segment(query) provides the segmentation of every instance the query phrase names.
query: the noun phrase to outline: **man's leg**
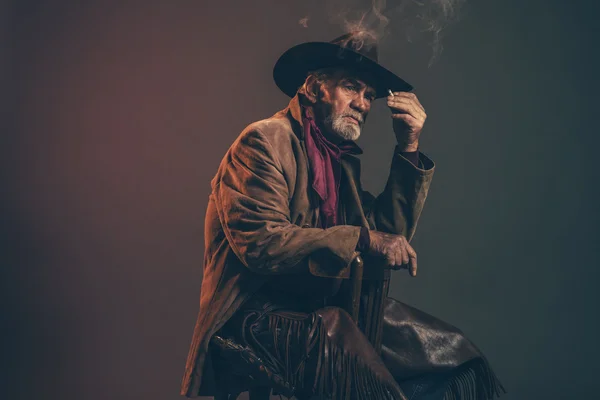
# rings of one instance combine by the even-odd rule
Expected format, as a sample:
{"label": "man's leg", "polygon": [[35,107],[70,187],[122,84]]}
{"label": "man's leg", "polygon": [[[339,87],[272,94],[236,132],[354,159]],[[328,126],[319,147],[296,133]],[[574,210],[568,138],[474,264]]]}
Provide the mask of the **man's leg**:
{"label": "man's leg", "polygon": [[382,340],[382,360],[410,400],[426,400],[442,399],[446,392],[453,394],[455,399],[490,399],[504,391],[481,351],[457,328],[426,313],[391,298],[387,298],[384,307],[384,316]]}
{"label": "man's leg", "polygon": [[315,397],[347,400],[346,393],[351,392],[351,399],[407,399],[398,385],[366,338],[352,320],[348,313],[337,307],[326,307],[311,313],[303,313],[265,305],[261,307],[246,307],[227,323],[221,333],[248,347],[252,348],[271,369],[295,387],[298,399]]}

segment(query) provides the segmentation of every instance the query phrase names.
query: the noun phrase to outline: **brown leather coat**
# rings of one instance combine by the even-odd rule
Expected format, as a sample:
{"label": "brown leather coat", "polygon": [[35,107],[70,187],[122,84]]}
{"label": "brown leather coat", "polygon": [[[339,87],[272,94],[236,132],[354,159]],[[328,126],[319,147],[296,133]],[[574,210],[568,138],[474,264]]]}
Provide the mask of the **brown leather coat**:
{"label": "brown leather coat", "polygon": [[341,217],[342,225],[326,229],[314,228],[319,225],[319,203],[311,187],[310,173],[303,136],[301,112],[298,97],[294,97],[288,107],[268,119],[251,124],[240,135],[227,152],[211,184],[212,189],[206,214],[204,268],[200,299],[200,308],[188,356],[180,394],[190,397],[211,394],[207,382],[213,378],[208,346],[210,339],[248,298],[275,274],[309,274],[335,276],[343,279],[349,277],[349,265],[354,257],[361,226],[412,237],[425,201],[434,170],[433,161],[420,153],[420,164],[424,169],[418,168],[395,151],[387,184],[383,192],[376,198],[362,190],[360,182],[360,162],[357,157],[347,155],[342,158],[342,177],[340,189]]}

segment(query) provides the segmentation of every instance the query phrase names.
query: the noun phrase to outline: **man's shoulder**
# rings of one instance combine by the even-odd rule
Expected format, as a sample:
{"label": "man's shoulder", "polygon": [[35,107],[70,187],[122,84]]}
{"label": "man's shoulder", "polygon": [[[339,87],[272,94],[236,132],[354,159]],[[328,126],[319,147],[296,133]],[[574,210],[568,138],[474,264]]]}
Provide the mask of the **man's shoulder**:
{"label": "man's shoulder", "polygon": [[297,145],[299,141],[298,137],[294,130],[293,123],[289,116],[283,112],[279,112],[269,118],[256,121],[248,125],[242,132],[239,137],[239,143],[246,143],[250,140],[256,139],[267,142],[276,151],[285,151]]}
{"label": "man's shoulder", "polygon": [[251,131],[257,131],[268,139],[274,138],[277,136],[295,135],[292,127],[292,123],[289,117],[284,112],[278,112],[278,113],[268,118],[256,121],[250,124],[243,130],[242,134]]}

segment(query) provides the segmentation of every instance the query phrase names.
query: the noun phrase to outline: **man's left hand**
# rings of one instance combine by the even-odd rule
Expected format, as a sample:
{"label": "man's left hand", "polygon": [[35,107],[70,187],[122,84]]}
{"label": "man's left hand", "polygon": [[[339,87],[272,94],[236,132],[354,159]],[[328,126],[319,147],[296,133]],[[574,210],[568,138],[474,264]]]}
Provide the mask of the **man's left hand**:
{"label": "man's left hand", "polygon": [[393,127],[398,144],[404,149],[401,151],[417,151],[419,144],[419,138],[425,121],[427,116],[423,107],[414,93],[406,92],[394,92],[394,96],[388,95],[387,100],[387,104],[390,108],[392,112],[393,123]]}

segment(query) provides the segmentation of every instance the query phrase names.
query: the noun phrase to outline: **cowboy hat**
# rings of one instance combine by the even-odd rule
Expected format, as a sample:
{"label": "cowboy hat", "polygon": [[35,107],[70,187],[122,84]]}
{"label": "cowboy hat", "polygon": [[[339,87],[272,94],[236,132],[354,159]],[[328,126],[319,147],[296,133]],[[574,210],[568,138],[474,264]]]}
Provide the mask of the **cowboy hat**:
{"label": "cowboy hat", "polygon": [[329,42],[307,42],[292,47],[282,54],[274,66],[273,75],[276,85],[289,97],[294,97],[298,89],[304,82],[309,72],[324,68],[339,67],[349,68],[359,73],[364,73],[368,77],[368,83],[375,88],[377,98],[386,97],[389,90],[396,91],[409,91],[414,88],[408,83],[378,63],[378,53],[375,37],[367,32],[353,32],[341,36]]}

